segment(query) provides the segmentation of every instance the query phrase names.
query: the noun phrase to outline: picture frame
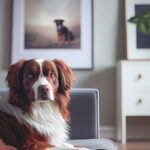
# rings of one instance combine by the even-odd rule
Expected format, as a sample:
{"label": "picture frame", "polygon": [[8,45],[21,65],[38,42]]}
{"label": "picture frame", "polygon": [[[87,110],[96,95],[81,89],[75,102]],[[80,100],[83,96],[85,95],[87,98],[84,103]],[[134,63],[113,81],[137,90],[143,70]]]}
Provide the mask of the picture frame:
{"label": "picture frame", "polygon": [[[14,63],[20,59],[26,59],[41,58],[50,60],[57,59],[61,59],[73,69],[92,69],[93,67],[92,32],[92,0],[48,0],[13,0],[12,32],[11,55],[11,63]],[[63,35],[58,35],[58,29],[56,26],[56,19],[65,21],[65,25],[64,25],[67,30]],[[68,40],[70,36],[70,32],[75,37],[73,42]],[[64,7],[61,12],[58,7],[62,8],[62,2]],[[73,21],[76,19],[78,21]],[[67,33],[67,38],[65,37]]]}
{"label": "picture frame", "polygon": [[131,20],[135,19],[140,19],[140,15],[141,16],[145,14],[145,12],[150,11],[150,0],[124,0],[125,10],[125,17],[126,35],[126,57],[127,59],[140,60],[150,59],[150,34],[143,33],[138,30],[138,29],[142,27],[137,20],[133,20],[136,22],[132,23],[131,24]]}

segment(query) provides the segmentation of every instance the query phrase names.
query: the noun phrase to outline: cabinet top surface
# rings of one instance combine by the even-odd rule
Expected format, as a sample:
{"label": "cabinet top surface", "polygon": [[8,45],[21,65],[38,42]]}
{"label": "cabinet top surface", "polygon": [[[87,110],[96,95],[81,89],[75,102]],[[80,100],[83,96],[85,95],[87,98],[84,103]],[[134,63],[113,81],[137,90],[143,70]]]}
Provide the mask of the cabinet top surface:
{"label": "cabinet top surface", "polygon": [[116,63],[118,64],[133,64],[136,63],[134,64],[140,63],[141,64],[150,63],[150,60],[121,60]]}

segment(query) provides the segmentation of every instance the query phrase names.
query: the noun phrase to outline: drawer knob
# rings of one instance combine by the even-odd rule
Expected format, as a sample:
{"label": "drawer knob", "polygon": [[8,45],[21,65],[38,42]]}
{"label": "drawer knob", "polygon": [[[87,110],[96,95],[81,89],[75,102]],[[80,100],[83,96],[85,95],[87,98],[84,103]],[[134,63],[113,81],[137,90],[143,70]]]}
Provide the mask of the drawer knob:
{"label": "drawer knob", "polygon": [[142,77],[142,75],[140,74],[138,74],[138,79],[141,79]]}
{"label": "drawer knob", "polygon": [[138,99],[138,104],[141,104],[143,102],[142,99]]}

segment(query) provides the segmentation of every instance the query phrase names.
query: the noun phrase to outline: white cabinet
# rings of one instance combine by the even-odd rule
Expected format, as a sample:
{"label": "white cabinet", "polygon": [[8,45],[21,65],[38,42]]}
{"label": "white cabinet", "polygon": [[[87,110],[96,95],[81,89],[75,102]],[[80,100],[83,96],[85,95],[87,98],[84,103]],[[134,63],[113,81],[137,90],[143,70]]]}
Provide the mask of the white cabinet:
{"label": "white cabinet", "polygon": [[134,116],[150,116],[150,61],[120,61],[117,65],[117,140],[121,140],[123,142],[121,143],[126,143],[126,121],[127,117]]}

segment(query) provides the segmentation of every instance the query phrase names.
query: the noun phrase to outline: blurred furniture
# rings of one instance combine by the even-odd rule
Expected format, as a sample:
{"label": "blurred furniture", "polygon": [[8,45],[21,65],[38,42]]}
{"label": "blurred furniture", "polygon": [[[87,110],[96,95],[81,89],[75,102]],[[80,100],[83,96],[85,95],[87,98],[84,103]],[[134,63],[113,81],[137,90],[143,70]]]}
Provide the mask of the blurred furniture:
{"label": "blurred furniture", "polygon": [[150,95],[150,61],[120,61],[117,66],[117,140],[121,140],[123,142],[121,143],[126,143],[126,121],[127,117],[134,116],[150,116],[150,99],[149,101]]}
{"label": "blurred furniture", "polygon": [[77,146],[81,146],[96,150],[116,150],[118,149],[116,145],[110,140],[102,138],[101,139],[100,132],[100,123],[99,118],[100,120],[99,111],[100,104],[99,101],[99,91],[96,89],[86,89],[78,88],[80,89],[75,88],[77,89],[72,89],[71,94],[71,102],[69,106],[69,108],[71,115],[71,119],[70,123],[71,129],[71,133],[70,137],[71,139],[70,143]]}

